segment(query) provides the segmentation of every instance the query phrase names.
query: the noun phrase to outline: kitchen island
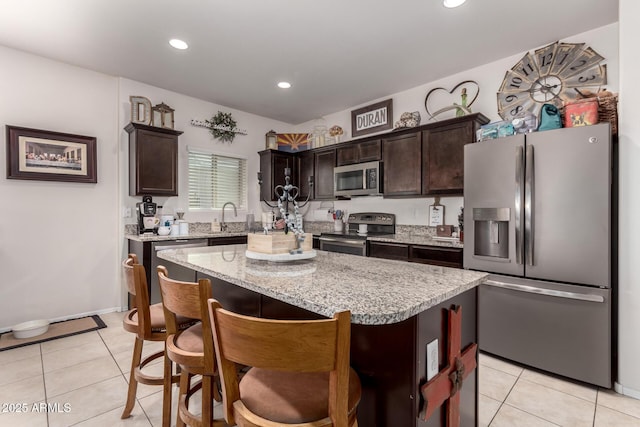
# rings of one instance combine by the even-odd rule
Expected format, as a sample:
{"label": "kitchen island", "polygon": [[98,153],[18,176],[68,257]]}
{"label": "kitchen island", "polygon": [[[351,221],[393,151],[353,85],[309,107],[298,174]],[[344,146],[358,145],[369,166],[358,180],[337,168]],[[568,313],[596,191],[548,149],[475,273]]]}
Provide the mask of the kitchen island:
{"label": "kitchen island", "polygon": [[[438,338],[440,369],[445,368],[447,352],[447,310],[454,305],[463,306],[462,348],[477,341],[476,314],[476,288],[486,277],[485,273],[436,266],[362,257],[319,251],[314,259],[282,263],[254,260],[245,257],[246,245],[226,246],[159,251],[159,257],[166,261],[171,276],[171,262],[195,270],[198,277],[211,278],[214,296],[228,309],[245,314],[264,317],[293,319],[330,317],[337,311],[350,310],[352,318],[351,358],[353,367],[359,374],[363,388],[363,396],[357,413],[360,426],[445,426],[444,406],[426,422],[417,418],[422,404],[419,388],[426,380],[426,345]],[[466,378],[461,393],[461,426],[477,425],[477,369]]]}

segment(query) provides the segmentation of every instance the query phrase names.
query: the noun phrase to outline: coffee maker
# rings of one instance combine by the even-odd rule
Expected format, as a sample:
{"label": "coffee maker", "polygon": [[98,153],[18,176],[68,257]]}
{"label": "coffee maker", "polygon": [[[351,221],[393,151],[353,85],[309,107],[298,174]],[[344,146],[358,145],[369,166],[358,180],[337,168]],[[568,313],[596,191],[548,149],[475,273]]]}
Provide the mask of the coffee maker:
{"label": "coffee maker", "polygon": [[148,232],[152,232],[157,235],[158,221],[145,221],[145,218],[155,218],[157,210],[157,204],[152,202],[152,196],[143,196],[142,202],[136,203],[136,208],[138,219],[138,226],[139,234],[143,234]]}

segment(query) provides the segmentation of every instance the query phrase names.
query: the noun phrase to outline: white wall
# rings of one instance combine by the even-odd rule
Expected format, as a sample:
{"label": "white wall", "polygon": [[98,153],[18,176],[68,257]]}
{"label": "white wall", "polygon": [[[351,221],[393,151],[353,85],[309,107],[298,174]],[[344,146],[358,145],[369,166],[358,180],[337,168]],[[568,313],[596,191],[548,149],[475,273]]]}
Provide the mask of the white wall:
{"label": "white wall", "polygon": [[[122,218],[122,208],[129,207],[135,214],[135,204],[141,198],[128,196],[128,134],[123,129],[130,120],[129,95],[146,96],[154,105],[163,102],[175,109],[175,128],[184,131],[179,140],[179,197],[154,199],[171,210],[178,206],[187,206],[186,196],[187,144],[220,152],[244,156],[248,159],[249,207],[230,221],[244,221],[246,212],[254,212],[258,219],[260,210],[256,174],[259,168],[258,152],[265,147],[264,134],[271,129],[287,132],[290,125],[217,105],[133,81],[108,76],[6,48],[0,46],[0,92],[4,101],[0,105],[0,124],[27,127],[97,137],[98,184],[84,184],[0,179],[0,199],[3,203],[0,225],[0,269],[4,274],[0,289],[0,333],[20,322],[42,318],[54,321],[124,308],[126,292],[121,282],[120,263],[128,251],[124,235],[124,223],[135,223],[135,217]],[[232,113],[239,127],[248,131],[248,136],[238,135],[231,144],[212,139],[207,129],[190,126],[190,119],[209,119],[219,110]],[[186,213],[187,221],[212,221],[220,212]],[[5,164],[6,150],[0,151],[0,164]]]}
{"label": "white wall", "polygon": [[[0,46],[0,120],[2,142],[6,139],[4,124],[97,137],[97,184],[33,181],[0,178],[0,199],[2,203],[0,219],[0,331],[20,322],[37,319],[59,319],[118,306],[120,300],[119,271],[116,267],[120,255],[117,249],[120,243],[117,212],[118,198],[117,93],[116,78],[51,61]],[[4,141],[0,153],[0,164],[5,165],[6,153]]]}
{"label": "white wall", "polygon": [[[492,121],[502,120],[497,113],[496,94],[506,73],[526,52],[522,53],[509,57],[398,93],[393,94],[322,117],[296,126],[296,132],[311,132],[318,121],[323,121],[327,128],[338,124],[345,132],[341,141],[351,140],[351,110],[385,99],[393,98],[394,122],[398,120],[403,112],[420,111],[422,125],[430,122],[424,105],[426,94],[433,88],[442,87],[450,90],[461,81],[474,80],[479,84],[480,90],[478,98],[471,107],[473,112],[481,112]],[[335,209],[343,209],[349,212],[376,211],[396,214],[396,219],[399,224],[428,225],[428,206],[434,203],[434,198],[399,199],[365,198],[354,198],[350,201],[335,201]],[[586,43],[604,57],[607,65],[608,89],[617,93],[619,84],[618,47],[618,24],[616,23],[573,36],[560,41]],[[463,203],[463,197],[442,197],[440,203],[445,206],[445,224],[457,225],[457,216]],[[454,113],[437,117],[440,120],[453,117]],[[316,209],[319,203],[314,203],[311,209]],[[530,51],[539,47],[531,46]]]}
{"label": "white wall", "polygon": [[620,0],[619,8],[620,20],[620,75],[619,130],[620,169],[619,208],[619,300],[619,336],[618,383],[615,388],[620,392],[640,399],[640,368],[637,363],[640,358],[640,341],[638,331],[640,323],[640,244],[638,240],[640,234],[640,226],[638,220],[640,216],[640,164],[640,107],[638,103],[640,96],[640,84],[637,79],[640,74],[640,59],[638,55],[637,42],[640,38],[640,29],[637,24],[636,17],[640,16],[640,4],[635,0]]}
{"label": "white wall", "polygon": [[[259,205],[259,189],[257,183],[257,172],[259,168],[259,157],[257,152],[265,149],[265,134],[272,129],[281,132],[287,132],[291,125],[208,102],[127,79],[120,79],[119,92],[119,123],[118,127],[120,143],[121,181],[121,207],[130,207],[135,215],[135,204],[141,201],[141,197],[129,196],[128,155],[128,135],[124,128],[130,121],[130,109],[129,96],[143,96],[149,99],[153,105],[163,102],[175,110],[175,129],[185,132],[179,136],[179,197],[154,197],[154,202],[164,207],[164,213],[173,214],[176,207],[188,208],[188,183],[186,177],[188,167],[187,146],[196,147],[218,153],[248,158],[248,208],[238,212],[238,217],[234,218],[228,207],[224,218],[231,222],[243,222],[247,213],[253,212],[258,219],[261,209]],[[203,120],[212,118],[219,110],[233,115],[238,127],[247,131],[247,135],[236,135],[232,143],[224,142],[213,138],[208,129],[191,125],[191,119]],[[186,211],[184,219],[190,222],[211,222],[215,217],[220,218],[220,210],[204,212]],[[130,218],[125,218],[125,223],[135,224],[135,216]]]}

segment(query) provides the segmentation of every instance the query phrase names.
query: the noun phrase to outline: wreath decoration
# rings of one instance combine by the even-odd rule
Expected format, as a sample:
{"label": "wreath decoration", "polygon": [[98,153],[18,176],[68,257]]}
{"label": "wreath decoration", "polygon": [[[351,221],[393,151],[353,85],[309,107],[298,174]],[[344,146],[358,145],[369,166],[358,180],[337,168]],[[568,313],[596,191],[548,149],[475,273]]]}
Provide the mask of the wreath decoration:
{"label": "wreath decoration", "polygon": [[232,113],[224,113],[218,110],[218,113],[209,120],[205,120],[206,124],[210,128],[210,132],[214,138],[220,139],[223,142],[232,142],[236,135],[237,131],[236,127],[237,123],[232,117]]}

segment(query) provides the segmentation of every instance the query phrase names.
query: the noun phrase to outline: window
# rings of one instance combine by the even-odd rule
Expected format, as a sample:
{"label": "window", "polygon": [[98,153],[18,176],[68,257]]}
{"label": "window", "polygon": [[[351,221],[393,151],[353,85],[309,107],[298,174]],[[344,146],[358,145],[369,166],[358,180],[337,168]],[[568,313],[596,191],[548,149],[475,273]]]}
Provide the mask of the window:
{"label": "window", "polygon": [[209,152],[193,150],[190,147],[188,157],[189,210],[198,210],[221,209],[226,202],[232,202],[240,209],[246,209],[247,203],[247,160],[243,158],[217,154]]}

